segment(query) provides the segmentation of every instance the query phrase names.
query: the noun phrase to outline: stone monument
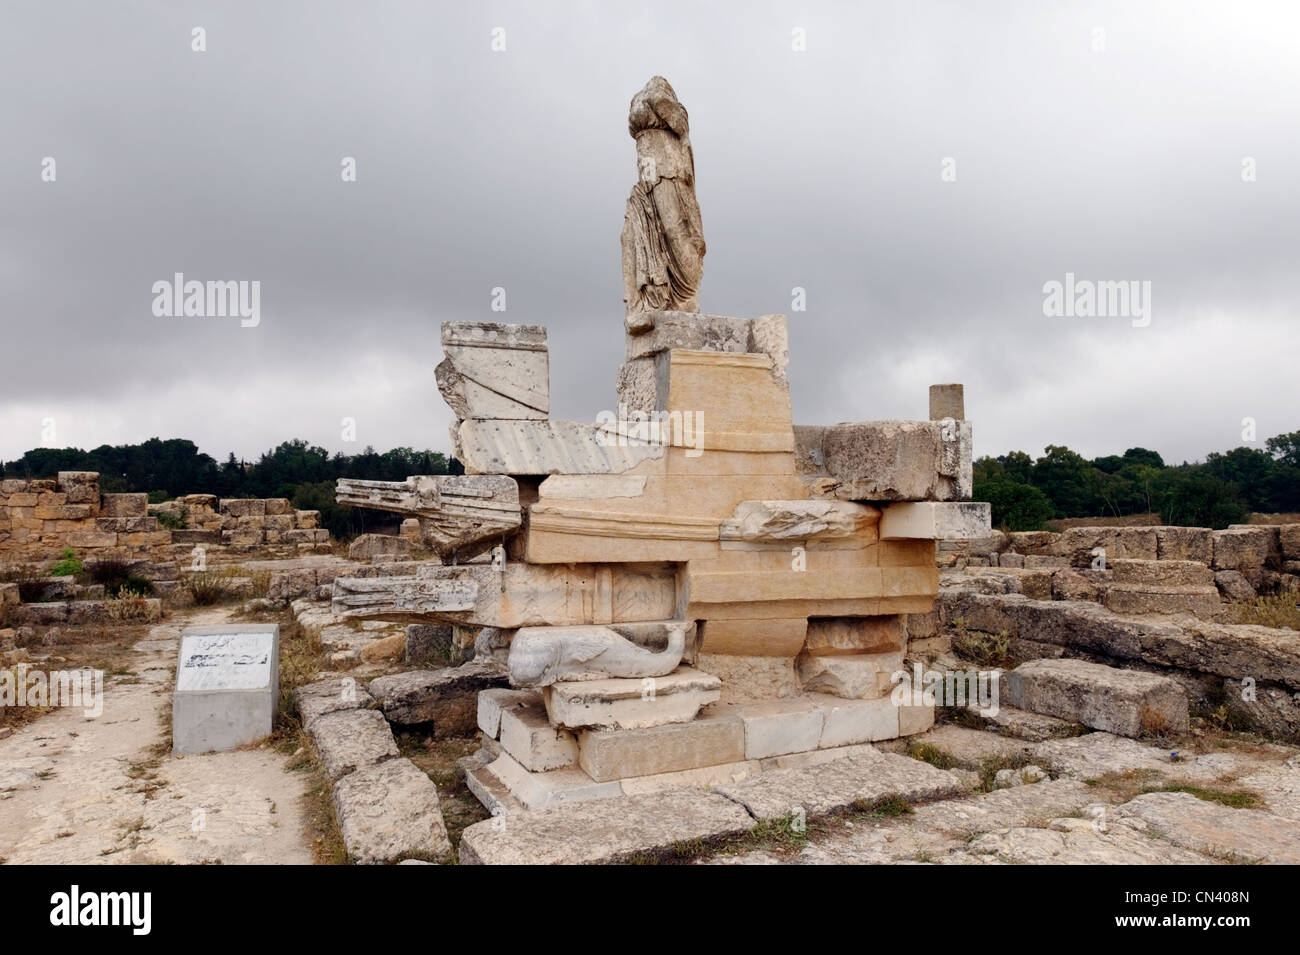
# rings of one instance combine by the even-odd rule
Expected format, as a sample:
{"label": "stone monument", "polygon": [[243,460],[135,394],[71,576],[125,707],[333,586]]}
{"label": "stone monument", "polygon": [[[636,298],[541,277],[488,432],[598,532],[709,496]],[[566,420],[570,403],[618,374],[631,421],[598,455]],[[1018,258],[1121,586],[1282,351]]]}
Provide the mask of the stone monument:
{"label": "stone monument", "polygon": [[173,752],[184,755],[231,750],[271,735],[278,696],[278,625],[231,623],[187,628],[182,632],[173,701]]}
{"label": "stone monument", "polygon": [[634,186],[622,237],[627,298],[625,361],[617,375],[617,409],[590,423],[549,419],[545,329],[533,326],[447,322],[437,383],[457,417],[451,439],[464,476],[412,476],[404,482],[339,481],[338,500],[415,516],[444,563],[420,565],[415,575],[337,579],[333,588],[335,613],[478,628],[481,656],[503,660],[514,689],[484,689],[477,700],[482,749],[466,768],[470,789],[494,811],[737,780],[771,768],[848,755],[862,744],[922,732],[933,723],[933,708],[891,694],[906,648],[906,616],[931,612],[938,589],[935,541],[989,535],[989,505],[971,503],[971,433],[960,385],[934,388],[929,419],[795,426],[791,414],[786,320],[778,314],[746,319],[700,314],[695,306],[703,252],[686,115],[668,83],[657,76],[632,101],[630,128],[654,174]]}
{"label": "stone monument", "polygon": [[629,110],[629,132],[636,142],[638,178],[629,196],[622,235],[622,254],[626,309],[629,314],[650,310],[698,311],[698,287],[702,277],[705,248],[700,212],[694,190],[694,161],[690,142],[688,113],[665,78],[654,75],[632,100]]}

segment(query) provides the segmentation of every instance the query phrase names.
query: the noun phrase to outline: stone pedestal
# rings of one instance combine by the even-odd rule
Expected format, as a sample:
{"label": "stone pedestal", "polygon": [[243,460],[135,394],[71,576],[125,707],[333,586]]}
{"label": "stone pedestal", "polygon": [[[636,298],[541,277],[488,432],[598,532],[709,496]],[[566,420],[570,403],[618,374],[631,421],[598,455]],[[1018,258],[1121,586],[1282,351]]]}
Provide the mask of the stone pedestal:
{"label": "stone pedestal", "polygon": [[262,739],[271,733],[278,700],[278,667],[279,625],[231,624],[188,628],[182,632],[173,702],[173,752],[184,755],[229,750]]}

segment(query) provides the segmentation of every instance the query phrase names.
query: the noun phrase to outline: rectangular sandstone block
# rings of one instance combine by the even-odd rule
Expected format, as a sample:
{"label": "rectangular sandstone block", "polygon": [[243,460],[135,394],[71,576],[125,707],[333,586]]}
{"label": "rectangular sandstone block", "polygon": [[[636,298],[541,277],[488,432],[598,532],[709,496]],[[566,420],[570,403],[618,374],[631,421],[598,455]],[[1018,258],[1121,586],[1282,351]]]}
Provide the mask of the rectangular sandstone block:
{"label": "rectangular sandstone block", "polygon": [[745,760],[745,727],[738,718],[724,716],[699,718],[691,722],[628,730],[590,730],[579,733],[579,765],[597,782],[686,770]]}
{"label": "rectangular sandstone block", "polygon": [[1171,560],[1194,561],[1207,565],[1211,564],[1213,557],[1213,544],[1212,531],[1207,528],[1163,526],[1156,528],[1157,546],[1157,560]]}
{"label": "rectangular sandstone block", "polygon": [[901,615],[884,615],[871,617],[812,618],[808,622],[807,639],[804,652],[816,656],[903,651],[904,638]]}
{"label": "rectangular sandstone block", "polygon": [[265,500],[257,499],[221,499],[219,506],[221,514],[238,518],[255,516],[260,517],[265,515]]}
{"label": "rectangular sandstone block", "polygon": [[148,495],[141,493],[121,493],[117,494],[105,494],[101,496],[100,515],[104,517],[116,517],[120,518],[143,517],[147,516],[148,508]]}
{"label": "rectangular sandstone block", "polygon": [[34,510],[34,518],[42,520],[83,520],[91,517],[91,507],[87,504],[64,504],[62,505],[38,505]]}
{"label": "rectangular sandstone block", "polygon": [[702,653],[740,656],[795,657],[804,644],[809,621],[803,617],[792,618],[727,620],[723,619],[705,620],[700,633],[700,648]]}

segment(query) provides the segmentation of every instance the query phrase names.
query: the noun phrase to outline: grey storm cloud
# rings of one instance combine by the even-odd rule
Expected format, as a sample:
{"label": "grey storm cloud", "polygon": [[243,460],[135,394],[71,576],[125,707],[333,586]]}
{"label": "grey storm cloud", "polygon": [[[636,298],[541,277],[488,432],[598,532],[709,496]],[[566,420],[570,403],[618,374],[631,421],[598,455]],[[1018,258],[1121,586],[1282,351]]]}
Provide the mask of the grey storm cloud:
{"label": "grey storm cloud", "polygon": [[[735,316],[789,313],[795,420],[806,423],[925,416],[928,384],[963,380],[978,454],[1064,443],[1091,456],[1142,444],[1178,461],[1240,444],[1242,418],[1256,418],[1260,437],[1300,428],[1295,278],[1300,222],[1300,13],[1293,3],[657,3],[196,3],[8,2],[0,16],[3,212],[0,216],[0,458],[40,445],[43,423],[52,418],[60,446],[188,436],[213,455],[251,455],[293,436],[342,451],[362,445],[446,448],[450,414],[433,385],[442,320],[503,320],[549,327],[553,416],[589,420],[612,405],[623,336],[618,237],[636,160],[626,128],[627,102],[652,73],[667,76],[688,109],[708,254],[700,298],[704,311]],[[261,320],[155,317],[151,287],[180,271],[187,279],[260,281]],[[1044,283],[1078,279],[1151,282],[1151,320],[1044,316]],[[342,418],[357,419],[357,446],[341,440]],[[507,311],[491,311],[492,289],[505,288]],[[356,159],[356,182],[341,180],[343,158]],[[44,157],[56,160],[57,180],[41,181]],[[794,288],[806,289],[807,310],[791,311]],[[193,28],[205,30],[207,51],[191,50]],[[492,50],[493,29],[504,30],[505,50]]]}

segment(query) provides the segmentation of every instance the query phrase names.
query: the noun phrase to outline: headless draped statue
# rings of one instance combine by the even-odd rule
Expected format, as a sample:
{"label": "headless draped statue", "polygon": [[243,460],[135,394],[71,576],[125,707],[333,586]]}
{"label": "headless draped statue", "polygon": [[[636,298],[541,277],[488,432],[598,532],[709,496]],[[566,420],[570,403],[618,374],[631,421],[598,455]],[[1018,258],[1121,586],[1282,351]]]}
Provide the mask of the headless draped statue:
{"label": "headless draped statue", "polygon": [[693,157],[689,136],[688,114],[667,80],[654,75],[629,104],[629,132],[636,142],[639,177],[629,196],[622,235],[622,257],[627,313],[660,309],[699,312],[698,287],[702,276],[705,247],[700,213],[695,194]]}

